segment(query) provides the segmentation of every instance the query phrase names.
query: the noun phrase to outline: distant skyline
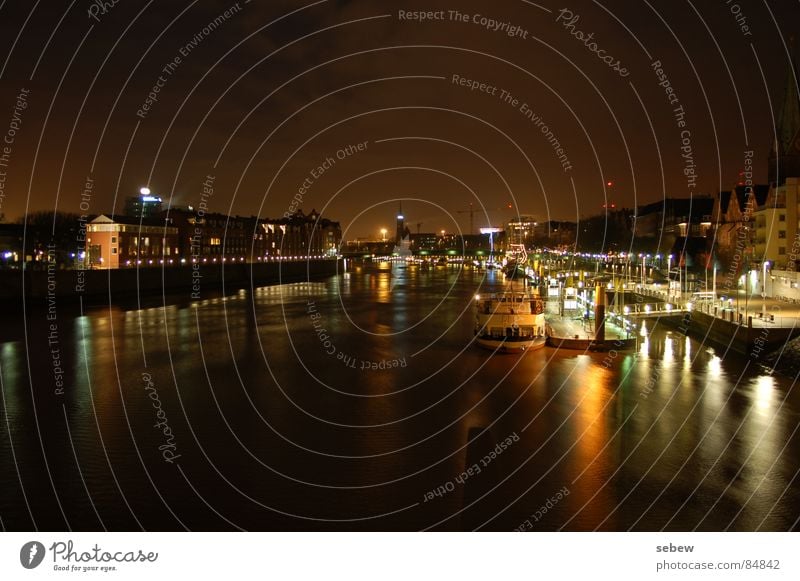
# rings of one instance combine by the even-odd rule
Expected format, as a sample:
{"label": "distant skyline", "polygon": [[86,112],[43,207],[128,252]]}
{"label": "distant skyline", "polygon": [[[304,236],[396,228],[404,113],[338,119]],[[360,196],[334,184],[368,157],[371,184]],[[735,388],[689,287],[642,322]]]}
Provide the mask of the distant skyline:
{"label": "distant skyline", "polygon": [[[93,214],[122,212],[125,198],[147,185],[169,205],[197,205],[207,176],[215,177],[209,212],[280,217],[293,205],[341,221],[345,239],[375,236],[381,227],[392,229],[396,202],[402,199],[410,231],[469,230],[469,204],[476,206],[475,227],[498,224],[517,214],[532,214],[543,220],[573,220],[603,212],[604,203],[629,208],[663,198],[715,193],[733,187],[751,152],[755,182],[764,183],[789,61],[789,38],[800,13],[797,3],[772,6],[679,3],[606,6],[586,1],[564,5],[510,0],[497,3],[411,3],[343,1],[257,3],[213,0],[195,3],[119,4],[101,10],[95,5],[5,3],[0,10],[4,58],[0,59],[0,134],[8,137],[0,211],[8,221],[32,211],[55,210]],[[25,108],[17,106],[24,90]]]}

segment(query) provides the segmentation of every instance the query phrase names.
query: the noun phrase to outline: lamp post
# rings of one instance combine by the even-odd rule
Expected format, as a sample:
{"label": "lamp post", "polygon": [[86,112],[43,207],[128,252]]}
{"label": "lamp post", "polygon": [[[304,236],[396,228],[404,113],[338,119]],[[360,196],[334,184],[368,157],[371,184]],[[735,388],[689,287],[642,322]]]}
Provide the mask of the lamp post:
{"label": "lamp post", "polygon": [[[748,282],[749,274],[745,275],[743,284],[744,288],[745,296],[745,315],[744,322],[747,323],[748,309],[748,303],[749,295],[751,291],[748,286]],[[747,272],[749,273],[749,269]]]}
{"label": "lamp post", "polygon": [[712,281],[712,285],[713,299],[715,302],[717,297],[716,294],[716,281],[717,267],[716,262],[714,262],[713,268]]}
{"label": "lamp post", "polygon": [[764,259],[762,267],[762,294],[761,292],[762,300],[762,320],[766,320],[766,283],[767,269],[769,262]]}
{"label": "lamp post", "polygon": [[668,268],[667,272],[668,286],[668,301],[671,301],[672,297],[672,293],[671,270],[671,264],[673,257],[671,254],[668,257]]}
{"label": "lamp post", "polygon": [[632,261],[631,259],[632,253],[627,253],[626,258],[625,273],[626,285],[630,283],[631,281],[631,271],[630,273]]}
{"label": "lamp post", "polygon": [[380,232],[382,236],[382,241],[385,242],[387,241],[387,238],[386,238],[388,231],[386,228],[382,228],[380,231]]}
{"label": "lamp post", "polygon": [[741,277],[739,277],[738,279],[737,277],[736,290],[736,305],[737,319],[740,315],[740,295]]}
{"label": "lamp post", "polygon": [[642,277],[641,277],[643,258],[643,256],[640,252],[637,256],[638,260],[637,265],[637,277],[640,278],[640,283]]}
{"label": "lamp post", "polygon": [[641,271],[641,283],[643,288],[644,288],[646,280],[645,272],[646,270],[646,260],[642,258]]}

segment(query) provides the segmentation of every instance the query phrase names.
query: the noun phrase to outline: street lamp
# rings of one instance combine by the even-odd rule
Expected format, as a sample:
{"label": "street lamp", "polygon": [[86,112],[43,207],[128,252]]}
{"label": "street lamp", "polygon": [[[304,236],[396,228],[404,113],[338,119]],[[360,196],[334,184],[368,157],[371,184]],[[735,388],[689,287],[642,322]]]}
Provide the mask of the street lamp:
{"label": "street lamp", "polygon": [[712,284],[713,300],[715,301],[717,300],[716,289],[717,263],[714,260],[713,267]]}
{"label": "street lamp", "polygon": [[382,228],[380,231],[382,236],[382,241],[386,243],[387,239],[386,237],[388,232],[386,228]]}
{"label": "street lamp", "polygon": [[668,257],[668,267],[667,271],[668,287],[668,299],[671,300],[672,296],[672,292],[671,269],[671,264],[673,257],[672,253]]}
{"label": "street lamp", "polygon": [[767,268],[769,265],[768,261],[764,260],[762,265],[763,269],[762,282],[762,294],[761,292],[762,300],[762,319],[766,321],[766,284]]}

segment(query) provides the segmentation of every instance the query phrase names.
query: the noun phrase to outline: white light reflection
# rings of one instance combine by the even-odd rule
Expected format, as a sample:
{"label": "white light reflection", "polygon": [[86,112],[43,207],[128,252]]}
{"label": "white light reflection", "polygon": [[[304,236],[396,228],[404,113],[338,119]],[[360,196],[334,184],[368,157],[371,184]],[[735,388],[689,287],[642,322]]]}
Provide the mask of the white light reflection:
{"label": "white light reflection", "polygon": [[645,358],[649,358],[649,342],[647,337],[645,336],[640,345],[639,354],[640,352],[640,357]]}
{"label": "white light reflection", "polygon": [[674,356],[673,341],[672,337],[668,335],[665,339],[664,352],[664,363],[671,363]]}
{"label": "white light reflection", "polygon": [[713,377],[718,379],[721,375],[722,370],[721,367],[721,358],[715,355],[713,355],[708,363],[709,374]]}
{"label": "white light reflection", "polygon": [[767,375],[757,377],[754,393],[754,404],[756,408],[762,411],[768,411],[772,408],[774,403],[775,390],[774,377]]}

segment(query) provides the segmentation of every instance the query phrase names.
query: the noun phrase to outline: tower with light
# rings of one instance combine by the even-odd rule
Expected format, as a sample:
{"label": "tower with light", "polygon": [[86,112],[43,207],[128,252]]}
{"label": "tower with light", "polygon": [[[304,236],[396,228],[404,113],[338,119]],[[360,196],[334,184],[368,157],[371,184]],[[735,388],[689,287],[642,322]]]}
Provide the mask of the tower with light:
{"label": "tower with light", "polygon": [[398,212],[396,218],[396,244],[400,244],[403,239],[405,234],[404,217],[402,206],[400,202]]}

